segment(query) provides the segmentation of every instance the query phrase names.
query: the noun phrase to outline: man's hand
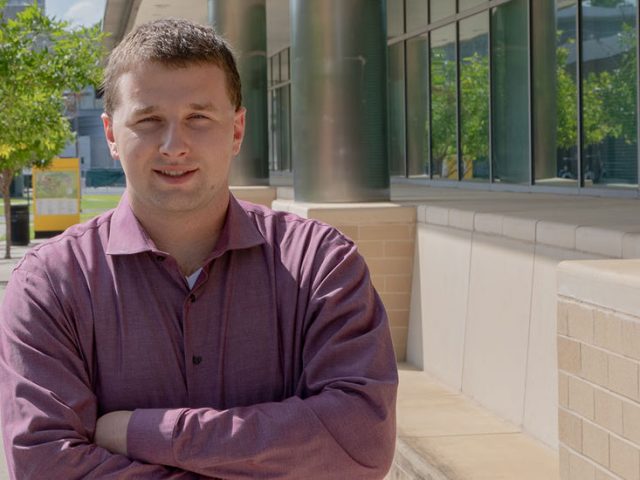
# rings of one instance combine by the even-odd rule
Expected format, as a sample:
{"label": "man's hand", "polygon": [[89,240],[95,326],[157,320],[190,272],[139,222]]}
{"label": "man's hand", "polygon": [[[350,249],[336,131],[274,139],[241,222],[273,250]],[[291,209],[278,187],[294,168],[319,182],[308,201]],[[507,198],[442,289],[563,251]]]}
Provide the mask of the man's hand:
{"label": "man's hand", "polygon": [[128,411],[114,411],[104,415],[97,420],[94,443],[108,450],[112,453],[127,455],[127,428],[132,412]]}

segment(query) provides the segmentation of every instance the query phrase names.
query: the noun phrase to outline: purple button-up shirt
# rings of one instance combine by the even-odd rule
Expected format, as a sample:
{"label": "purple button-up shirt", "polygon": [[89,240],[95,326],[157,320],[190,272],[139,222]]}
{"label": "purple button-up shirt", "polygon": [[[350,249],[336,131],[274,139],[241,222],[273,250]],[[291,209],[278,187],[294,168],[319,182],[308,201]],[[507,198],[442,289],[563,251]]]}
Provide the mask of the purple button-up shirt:
{"label": "purple button-up shirt", "polygon": [[[369,278],[366,266],[353,243],[328,225],[231,199],[223,230],[194,287],[190,289],[174,258],[158,250],[136,219],[125,196],[118,207],[31,250],[15,269],[5,294],[0,325],[0,396],[5,450],[13,479],[116,478],[120,479],[193,478],[382,478],[390,465],[394,448],[397,375],[386,314]],[[112,454],[92,443],[97,417],[113,410],[133,410],[127,433],[128,457]]]}

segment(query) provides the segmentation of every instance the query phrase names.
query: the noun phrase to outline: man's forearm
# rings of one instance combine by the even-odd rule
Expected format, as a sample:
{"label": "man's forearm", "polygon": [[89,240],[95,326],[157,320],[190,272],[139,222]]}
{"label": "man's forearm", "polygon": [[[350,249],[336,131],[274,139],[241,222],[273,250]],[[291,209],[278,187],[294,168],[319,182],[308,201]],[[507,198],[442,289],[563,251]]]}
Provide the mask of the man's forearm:
{"label": "man's forearm", "polygon": [[219,411],[213,409],[135,410],[129,425],[128,453],[132,458],[151,463],[170,465],[202,475],[223,478],[272,478],[287,479],[310,478],[319,479],[326,478],[375,479],[384,477],[392,459],[395,440],[394,404],[395,384],[376,386],[387,391],[384,395],[369,397],[365,389],[355,385],[352,391],[330,391],[306,400],[294,397],[281,402],[268,403]]}

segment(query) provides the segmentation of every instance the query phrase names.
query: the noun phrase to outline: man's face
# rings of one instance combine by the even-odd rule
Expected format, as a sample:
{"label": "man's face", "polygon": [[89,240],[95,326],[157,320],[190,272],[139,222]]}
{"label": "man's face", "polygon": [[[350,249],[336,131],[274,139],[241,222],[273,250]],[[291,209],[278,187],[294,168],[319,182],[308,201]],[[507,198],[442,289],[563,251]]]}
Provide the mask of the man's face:
{"label": "man's face", "polygon": [[182,68],[168,67],[158,63],[149,63],[137,67],[121,76],[118,83],[117,106],[111,116],[103,114],[105,133],[112,156],[121,162],[127,178],[127,189],[133,210],[137,215],[154,214],[164,215],[173,213],[196,214],[212,207],[225,208],[228,191],[228,177],[231,160],[239,151],[244,131],[245,109],[236,112],[227,93],[225,73],[215,65],[192,65]]}

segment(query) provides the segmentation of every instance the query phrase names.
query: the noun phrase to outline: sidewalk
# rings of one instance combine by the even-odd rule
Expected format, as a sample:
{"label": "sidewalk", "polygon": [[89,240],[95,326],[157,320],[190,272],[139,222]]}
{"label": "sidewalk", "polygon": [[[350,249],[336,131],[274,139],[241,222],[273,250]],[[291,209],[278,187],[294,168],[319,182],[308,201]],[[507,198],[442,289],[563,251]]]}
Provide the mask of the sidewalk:
{"label": "sidewalk", "polygon": [[521,428],[506,421],[491,413],[460,392],[452,390],[429,375],[408,364],[399,364],[400,381],[397,405],[397,431],[396,452],[392,469],[386,480],[559,480],[558,455],[557,451],[541,443],[523,432]]}

